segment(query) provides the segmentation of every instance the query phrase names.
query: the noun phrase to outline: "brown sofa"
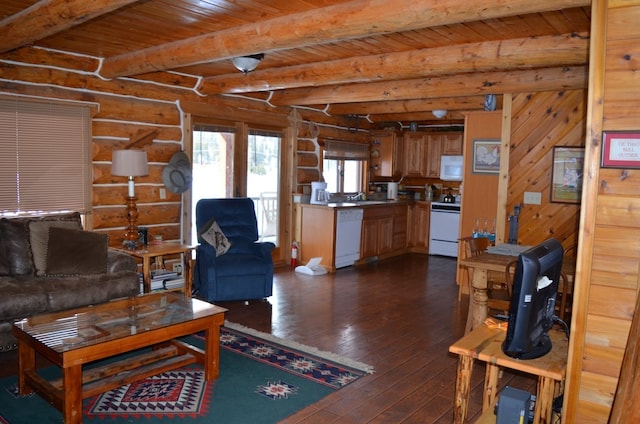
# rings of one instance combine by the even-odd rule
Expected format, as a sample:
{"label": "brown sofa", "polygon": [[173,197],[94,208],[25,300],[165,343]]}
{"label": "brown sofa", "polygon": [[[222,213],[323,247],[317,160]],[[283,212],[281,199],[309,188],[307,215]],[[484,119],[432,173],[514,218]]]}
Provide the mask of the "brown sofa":
{"label": "brown sofa", "polygon": [[0,219],[0,352],[15,349],[16,341],[12,334],[12,323],[17,320],[40,313],[51,312],[108,301],[112,299],[136,295],[140,288],[136,262],[131,256],[108,247],[107,235],[82,230],[80,216],[77,212],[33,217],[5,218]]}

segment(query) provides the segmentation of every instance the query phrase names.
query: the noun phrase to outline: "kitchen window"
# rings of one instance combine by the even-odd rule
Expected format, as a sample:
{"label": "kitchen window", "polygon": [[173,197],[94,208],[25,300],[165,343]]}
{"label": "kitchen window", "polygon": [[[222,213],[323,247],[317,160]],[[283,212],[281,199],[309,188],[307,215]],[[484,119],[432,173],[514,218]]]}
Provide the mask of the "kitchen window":
{"label": "kitchen window", "polygon": [[323,175],[324,179],[327,184],[327,190],[331,193],[356,193],[362,191],[364,186],[364,178],[368,155],[368,144],[340,141],[326,140],[325,144],[323,164]]}

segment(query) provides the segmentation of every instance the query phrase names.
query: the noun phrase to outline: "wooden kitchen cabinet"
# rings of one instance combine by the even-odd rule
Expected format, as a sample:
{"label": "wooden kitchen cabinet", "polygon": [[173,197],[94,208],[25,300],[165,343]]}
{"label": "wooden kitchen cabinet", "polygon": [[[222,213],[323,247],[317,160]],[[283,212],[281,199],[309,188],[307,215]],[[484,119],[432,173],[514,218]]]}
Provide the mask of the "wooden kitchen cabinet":
{"label": "wooden kitchen cabinet", "polygon": [[394,131],[377,131],[372,133],[370,153],[370,160],[371,178],[376,181],[377,177],[401,178],[403,173],[403,162],[402,164],[403,151],[402,147],[403,143],[403,139],[401,135]]}
{"label": "wooden kitchen cabinet", "polygon": [[442,155],[463,155],[463,132],[456,132],[454,133],[446,133],[442,134]]}
{"label": "wooden kitchen cabinet", "polygon": [[426,177],[427,171],[426,157],[427,151],[427,140],[425,133],[415,132],[404,133],[404,175],[411,176]]}
{"label": "wooden kitchen cabinet", "polygon": [[300,248],[298,260],[299,264],[306,264],[312,257],[322,257],[321,265],[331,272],[335,271],[335,257],[336,209],[325,206],[317,205],[306,205],[302,205],[300,224]]}
{"label": "wooden kitchen cabinet", "polygon": [[407,244],[411,252],[428,254],[429,244],[430,203],[431,202],[417,202],[409,206],[408,211],[407,226]]}
{"label": "wooden kitchen cabinet", "polygon": [[383,204],[382,206],[373,206],[365,207],[363,216],[360,254],[361,258],[379,256],[392,250],[393,242],[393,219],[392,208]]}
{"label": "wooden kitchen cabinet", "polygon": [[425,176],[431,178],[439,178],[440,174],[440,157],[442,153],[443,135],[441,134],[430,134],[426,136],[426,165]]}
{"label": "wooden kitchen cabinet", "polygon": [[393,208],[393,220],[392,241],[392,245],[391,247],[392,251],[400,251],[406,249],[407,245],[407,235],[408,225],[407,221],[408,217],[408,207],[405,205],[395,205]]}

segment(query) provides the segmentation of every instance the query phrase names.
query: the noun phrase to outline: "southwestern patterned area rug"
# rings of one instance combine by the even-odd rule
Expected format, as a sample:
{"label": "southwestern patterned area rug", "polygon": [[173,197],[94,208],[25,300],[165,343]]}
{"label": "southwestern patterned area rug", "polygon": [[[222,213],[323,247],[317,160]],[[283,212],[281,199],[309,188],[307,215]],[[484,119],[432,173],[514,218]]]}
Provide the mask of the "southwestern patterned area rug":
{"label": "southwestern patterned area rug", "polygon": [[[83,422],[127,423],[132,422],[174,422],[179,418],[195,423],[275,423],[373,371],[369,366],[309,347],[289,342],[227,321],[221,329],[220,346],[220,378],[213,382],[205,382],[201,366],[194,365],[165,373],[83,400]],[[62,423],[62,415],[38,395],[20,397],[17,393],[16,376],[0,380],[0,423],[14,424],[49,423]],[[54,377],[58,370],[53,367],[43,370],[43,376]],[[202,338],[193,335],[188,342],[202,346]]]}

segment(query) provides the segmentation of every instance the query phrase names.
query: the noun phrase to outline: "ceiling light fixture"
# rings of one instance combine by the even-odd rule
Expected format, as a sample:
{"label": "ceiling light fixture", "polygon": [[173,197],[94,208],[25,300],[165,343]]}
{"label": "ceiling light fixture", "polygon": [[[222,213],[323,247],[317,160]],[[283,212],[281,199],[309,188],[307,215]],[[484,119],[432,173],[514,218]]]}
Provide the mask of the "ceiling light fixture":
{"label": "ceiling light fixture", "polygon": [[438,109],[432,111],[433,115],[438,119],[441,119],[445,117],[448,111],[444,109]]}
{"label": "ceiling light fixture", "polygon": [[255,70],[264,57],[264,54],[260,53],[261,54],[257,54],[246,56],[236,57],[232,59],[233,65],[244,74]]}

